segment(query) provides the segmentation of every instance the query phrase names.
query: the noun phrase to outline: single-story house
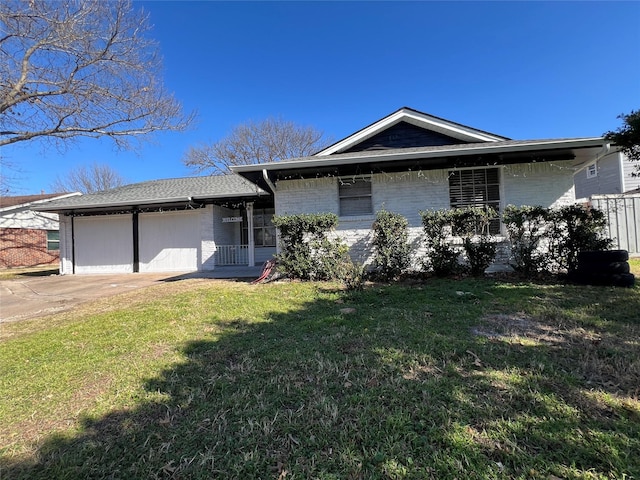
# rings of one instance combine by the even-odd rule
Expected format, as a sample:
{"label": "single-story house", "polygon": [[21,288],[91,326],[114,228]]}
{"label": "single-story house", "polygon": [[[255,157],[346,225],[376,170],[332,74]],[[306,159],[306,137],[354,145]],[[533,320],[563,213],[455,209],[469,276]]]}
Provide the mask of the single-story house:
{"label": "single-story house", "polygon": [[[271,256],[276,250],[275,232],[270,222],[272,215],[331,212],[339,216],[338,234],[349,244],[354,257],[365,262],[371,257],[371,229],[377,210],[384,209],[406,215],[416,246],[421,234],[421,210],[448,208],[472,205],[486,205],[501,210],[508,204],[558,206],[576,202],[573,175],[608,153],[607,142],[601,137],[533,140],[514,140],[404,107],[311,156],[271,163],[231,167],[235,175],[164,180],[140,183],[95,194],[52,202],[42,209],[61,213],[61,273],[210,270],[229,264],[253,265]],[[496,221],[491,232],[498,237],[504,237],[503,225]]]}
{"label": "single-story house", "polygon": [[[601,137],[530,140],[514,140],[404,107],[311,156],[262,165],[247,165],[232,167],[233,171],[273,194],[276,215],[321,212],[332,212],[339,215],[339,233],[351,247],[351,254],[365,263],[371,258],[371,228],[376,212],[382,209],[403,214],[408,220],[414,245],[419,245],[422,232],[420,211],[468,206],[490,206],[500,211],[507,205],[540,205],[546,207],[557,207],[576,202],[573,176],[610,151],[606,141]],[[499,221],[491,226],[492,233],[499,239],[506,234]]]}
{"label": "single-story house", "polygon": [[8,196],[0,197],[0,267],[4,268],[23,267],[29,267],[38,265],[57,264],[59,260],[59,232],[58,217],[56,213],[37,212],[32,209],[50,200],[67,198],[80,193],[65,194],[57,193],[43,194],[20,196]]}

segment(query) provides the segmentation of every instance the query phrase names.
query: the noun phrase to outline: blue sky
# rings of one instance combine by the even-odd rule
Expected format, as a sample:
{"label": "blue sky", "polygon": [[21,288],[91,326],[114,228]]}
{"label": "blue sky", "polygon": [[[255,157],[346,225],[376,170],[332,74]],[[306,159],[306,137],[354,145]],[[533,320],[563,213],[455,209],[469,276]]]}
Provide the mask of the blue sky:
{"label": "blue sky", "polygon": [[55,177],[83,164],[108,163],[130,182],[193,175],[180,161],[188,146],[223,138],[236,125],[273,116],[318,128],[336,141],[404,106],[514,139],[581,137],[597,136],[620,125],[616,116],[640,107],[640,2],[202,2],[136,1],[150,14],[154,37],[159,41],[166,69],[165,82],[187,111],[198,110],[198,122],[188,132],[160,134],[138,153],[117,151],[109,141],[83,139],[62,153],[37,143],[6,146],[0,154],[20,168],[13,194],[48,192]]}

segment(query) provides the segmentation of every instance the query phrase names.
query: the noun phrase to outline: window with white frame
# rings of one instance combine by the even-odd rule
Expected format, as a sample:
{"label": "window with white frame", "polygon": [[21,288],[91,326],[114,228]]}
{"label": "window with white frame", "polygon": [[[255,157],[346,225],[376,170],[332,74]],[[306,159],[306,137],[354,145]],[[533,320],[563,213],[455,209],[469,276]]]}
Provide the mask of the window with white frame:
{"label": "window with white frame", "polygon": [[592,164],[587,167],[587,178],[592,178],[597,177],[597,166],[596,164]]}
{"label": "window with white frame", "polygon": [[343,177],[338,179],[339,203],[339,216],[352,216],[373,214],[371,181],[371,177]]}
{"label": "window with white frame", "polygon": [[[275,211],[273,208],[264,208],[266,209],[253,208],[253,223],[254,245],[257,247],[261,247],[276,246],[276,230],[272,222]],[[248,223],[245,210],[243,217],[243,223],[242,240],[243,244],[248,244]]]}
{"label": "window with white frame", "polygon": [[[497,212],[500,212],[500,173],[498,168],[482,168],[476,169],[453,170],[449,172],[449,182],[450,204],[451,208],[472,207],[492,208]],[[489,232],[492,234],[500,234],[500,223],[499,219],[494,219],[489,226]]]}
{"label": "window with white frame", "polygon": [[51,230],[47,232],[47,250],[50,251],[58,251],[59,249],[60,242],[59,237],[59,231],[55,231]]}

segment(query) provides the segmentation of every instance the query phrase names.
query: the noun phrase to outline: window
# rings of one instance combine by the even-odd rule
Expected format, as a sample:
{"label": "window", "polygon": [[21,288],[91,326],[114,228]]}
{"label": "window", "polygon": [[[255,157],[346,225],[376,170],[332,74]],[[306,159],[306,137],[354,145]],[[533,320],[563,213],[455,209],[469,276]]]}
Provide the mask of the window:
{"label": "window", "polygon": [[339,188],[339,215],[343,216],[368,215],[373,213],[371,187],[371,177],[351,177],[349,178],[340,178],[338,186]]}
{"label": "window", "polygon": [[[457,208],[469,206],[476,207],[493,208],[496,212],[500,212],[499,172],[499,168],[488,168],[486,169],[478,169],[458,170],[449,172],[449,182],[450,202],[451,208]],[[498,218],[491,222],[489,230],[491,234],[500,234],[500,222]]]}
{"label": "window", "polygon": [[[275,228],[272,223],[272,219],[274,215],[275,211],[272,207],[265,209],[253,209],[254,237],[254,243],[256,247],[271,246],[276,246],[276,233]],[[243,244],[248,244],[248,224],[245,210],[243,224],[242,240]]]}
{"label": "window", "polygon": [[596,164],[592,164],[587,167],[587,178],[592,178],[597,177],[597,166]]}
{"label": "window", "polygon": [[50,251],[58,251],[59,249],[59,231],[47,231],[47,250]]}

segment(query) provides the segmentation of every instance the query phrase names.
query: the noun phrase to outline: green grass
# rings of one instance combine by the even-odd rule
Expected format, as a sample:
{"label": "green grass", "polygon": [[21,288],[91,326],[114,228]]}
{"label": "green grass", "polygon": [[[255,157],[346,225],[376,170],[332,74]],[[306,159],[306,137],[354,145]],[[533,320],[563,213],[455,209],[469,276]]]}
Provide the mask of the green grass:
{"label": "green grass", "polygon": [[640,289],[550,285],[469,280],[434,280],[412,285],[369,285],[363,292],[349,293],[329,283],[284,283],[256,286],[240,283],[189,280],[156,286],[80,307],[73,312],[5,325],[0,330],[0,479],[113,478],[326,478],[640,478]]}
{"label": "green grass", "polygon": [[640,278],[640,257],[635,257],[637,258],[633,258],[629,259],[630,268],[632,273],[636,276],[637,280],[639,276]]}

